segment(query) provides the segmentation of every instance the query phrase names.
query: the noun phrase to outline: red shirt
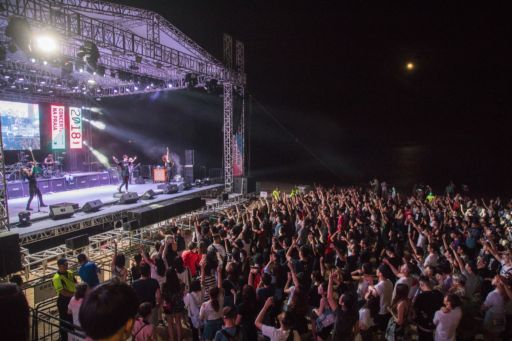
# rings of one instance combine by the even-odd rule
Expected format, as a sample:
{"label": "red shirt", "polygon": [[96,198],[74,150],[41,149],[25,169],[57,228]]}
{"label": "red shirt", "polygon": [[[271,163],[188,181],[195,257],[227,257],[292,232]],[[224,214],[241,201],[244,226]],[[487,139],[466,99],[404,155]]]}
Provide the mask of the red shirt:
{"label": "red shirt", "polygon": [[189,250],[185,250],[182,254],[182,259],[185,267],[189,268],[189,269],[193,278],[196,274],[197,268],[202,258],[203,257],[199,254]]}

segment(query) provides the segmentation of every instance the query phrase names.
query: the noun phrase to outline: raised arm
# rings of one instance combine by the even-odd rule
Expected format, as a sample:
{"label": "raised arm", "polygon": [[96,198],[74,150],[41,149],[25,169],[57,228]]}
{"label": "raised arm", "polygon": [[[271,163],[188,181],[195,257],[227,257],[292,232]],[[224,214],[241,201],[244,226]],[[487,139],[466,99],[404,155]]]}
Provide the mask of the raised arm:
{"label": "raised arm", "polygon": [[263,324],[263,320],[268,310],[273,304],[273,298],[271,297],[269,297],[265,302],[263,307],[259,313],[255,321],[255,325],[260,331],[262,328]]}
{"label": "raised arm", "polygon": [[334,279],[337,275],[336,273],[332,273],[329,277],[328,287],[327,298],[329,305],[332,311],[335,311],[338,307],[336,300],[335,302],[333,291],[334,291],[333,287],[334,283]]}

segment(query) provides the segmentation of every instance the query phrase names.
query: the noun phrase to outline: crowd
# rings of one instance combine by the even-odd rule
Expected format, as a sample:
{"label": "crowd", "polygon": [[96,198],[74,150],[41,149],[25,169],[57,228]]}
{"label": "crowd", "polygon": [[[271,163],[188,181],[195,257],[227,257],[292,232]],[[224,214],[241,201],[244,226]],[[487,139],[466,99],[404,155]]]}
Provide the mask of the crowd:
{"label": "crowd", "polygon": [[142,248],[126,269],[124,255],[115,252],[112,262],[113,280],[99,286],[97,267],[83,255],[78,256],[81,267],[78,273],[84,284],[76,286],[64,260],[60,260],[54,283],[59,293],[59,311],[62,317],[79,325],[91,340],[156,340],[160,338],[181,341],[187,334],[184,328],[192,330],[192,339],[221,341],[266,339],[271,341],[328,340],[473,340],[476,335],[484,335],[485,339],[512,340],[512,256],[510,252],[512,201],[504,202],[499,198],[488,200],[472,198],[468,192],[458,195],[452,183],[445,194],[436,196],[429,190],[416,190],[411,196],[404,196],[374,180],[369,188],[330,188],[316,187],[306,192],[294,191],[291,196],[275,191],[270,198],[260,198],[225,211],[219,218],[195,220],[193,235],[187,244],[179,229],[173,226],[163,228],[150,251]]}

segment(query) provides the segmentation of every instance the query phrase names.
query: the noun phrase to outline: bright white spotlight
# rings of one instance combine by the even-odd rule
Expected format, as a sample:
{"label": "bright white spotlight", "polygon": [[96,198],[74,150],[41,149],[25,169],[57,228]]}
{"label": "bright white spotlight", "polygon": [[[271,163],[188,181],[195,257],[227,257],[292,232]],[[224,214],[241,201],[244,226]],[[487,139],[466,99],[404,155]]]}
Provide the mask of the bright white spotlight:
{"label": "bright white spotlight", "polygon": [[170,82],[168,85],[168,88],[172,88],[173,86]]}
{"label": "bright white spotlight", "polygon": [[48,54],[56,52],[58,46],[57,45],[57,40],[53,37],[47,34],[42,34],[44,35],[37,36],[35,40],[36,40],[36,46],[39,51],[44,53],[48,53]]}
{"label": "bright white spotlight", "polygon": [[94,127],[100,130],[105,130],[106,126],[105,123],[104,123],[100,121],[90,120],[89,123]]}
{"label": "bright white spotlight", "polygon": [[87,83],[92,85],[96,83],[97,82],[93,79],[89,79],[87,82]]}

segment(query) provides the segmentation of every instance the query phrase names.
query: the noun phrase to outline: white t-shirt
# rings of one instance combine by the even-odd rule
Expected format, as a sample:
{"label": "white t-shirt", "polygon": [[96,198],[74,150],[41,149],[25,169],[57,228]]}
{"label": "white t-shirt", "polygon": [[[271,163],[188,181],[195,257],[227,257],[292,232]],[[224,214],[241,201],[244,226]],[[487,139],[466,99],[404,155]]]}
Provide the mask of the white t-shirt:
{"label": "white t-shirt", "polygon": [[504,303],[505,303],[502,295],[496,289],[492,291],[487,295],[487,296],[484,303],[483,302],[484,306],[488,307],[488,311],[489,313],[498,314],[504,314]]}
{"label": "white t-shirt", "polygon": [[380,299],[380,305],[379,314],[382,315],[386,315],[388,312],[386,307],[390,306],[393,292],[393,286],[392,282],[388,279],[379,282],[375,287]]}
{"label": "white t-shirt", "polygon": [[81,305],[83,301],[83,299],[76,300],[74,296],[73,296],[70,301],[68,305],[68,309],[71,313],[73,320],[73,324],[77,326],[81,326],[79,320],[79,310]]}
{"label": "white t-shirt", "polygon": [[361,308],[359,311],[359,315],[360,329],[364,331],[365,331],[374,326],[375,324],[373,319],[371,315],[370,309],[366,308]]}
{"label": "white t-shirt", "polygon": [[223,308],[224,295],[223,294],[219,294],[218,303],[219,301],[219,310],[215,311],[212,306],[210,301],[206,302],[201,305],[200,312],[200,316],[202,320],[214,320],[221,319],[223,316],[222,312]]}
{"label": "white t-shirt", "polygon": [[435,254],[429,254],[426,258],[423,265],[424,265],[424,267],[430,266],[434,266],[437,264],[438,258],[437,254],[433,253]]}
{"label": "white t-shirt", "polygon": [[[276,329],[275,327],[264,325],[262,325],[262,334],[267,337],[270,338],[270,341],[286,341],[289,335],[290,331],[285,331],[281,329]],[[300,341],[301,339],[299,334],[294,329],[293,334],[294,332],[293,341]]]}
{"label": "white t-shirt", "polygon": [[448,313],[445,313],[441,310],[439,310],[435,313],[433,321],[436,326],[434,337],[434,341],[455,341],[456,331],[458,325],[462,316],[462,310],[458,307]]}

